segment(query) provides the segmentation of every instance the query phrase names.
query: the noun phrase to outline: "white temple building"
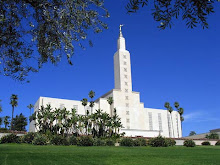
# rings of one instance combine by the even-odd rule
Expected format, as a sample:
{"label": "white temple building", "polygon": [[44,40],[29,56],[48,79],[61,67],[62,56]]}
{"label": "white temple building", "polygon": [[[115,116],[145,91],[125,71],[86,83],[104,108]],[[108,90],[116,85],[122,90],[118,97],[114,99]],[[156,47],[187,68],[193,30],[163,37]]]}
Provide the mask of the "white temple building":
{"label": "white temple building", "polygon": [[[147,108],[144,107],[144,103],[140,102],[140,93],[138,92],[132,91],[132,79],[131,70],[130,53],[126,48],[125,39],[122,34],[121,27],[120,25],[120,32],[119,37],[117,43],[117,50],[114,56],[114,74],[115,88],[105,94],[99,98],[95,101],[95,105],[93,109],[101,109],[106,112],[110,114],[114,106],[117,110],[117,113],[121,119],[123,127],[120,131],[125,132],[125,136],[130,136],[134,137],[138,136],[149,137],[154,137],[160,135],[167,137],[175,138],[182,137],[182,133],[180,117],[179,112],[173,111],[171,115],[167,110]],[[85,115],[85,110],[83,105],[81,101],[54,98],[44,97],[40,97],[35,104],[34,111],[37,111],[42,105],[45,106],[48,104],[50,104],[52,108],[60,108],[65,107],[68,109],[75,108],[80,115]],[[37,132],[33,120],[30,124],[29,132]],[[107,101],[108,97],[113,97],[114,102],[113,103],[111,108]],[[90,111],[90,106],[85,107]],[[170,119],[172,114],[172,120]]]}

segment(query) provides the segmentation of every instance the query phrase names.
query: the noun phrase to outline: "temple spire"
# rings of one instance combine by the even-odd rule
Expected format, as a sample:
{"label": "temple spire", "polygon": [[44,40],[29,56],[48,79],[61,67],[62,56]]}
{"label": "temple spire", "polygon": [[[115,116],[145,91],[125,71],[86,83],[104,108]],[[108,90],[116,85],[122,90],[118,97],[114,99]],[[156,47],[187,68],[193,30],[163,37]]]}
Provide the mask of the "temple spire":
{"label": "temple spire", "polygon": [[122,34],[122,27],[125,26],[121,24],[119,27],[119,36],[117,46],[118,50],[126,50],[125,39]]}

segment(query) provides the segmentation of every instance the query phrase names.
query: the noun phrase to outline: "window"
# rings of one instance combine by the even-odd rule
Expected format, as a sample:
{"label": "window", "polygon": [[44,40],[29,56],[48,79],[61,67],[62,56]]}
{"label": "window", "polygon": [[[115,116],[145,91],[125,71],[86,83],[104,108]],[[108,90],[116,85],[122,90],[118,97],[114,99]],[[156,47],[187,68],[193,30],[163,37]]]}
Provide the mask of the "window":
{"label": "window", "polygon": [[77,112],[78,108],[78,105],[73,105],[73,107]]}
{"label": "window", "polygon": [[129,103],[126,103],[126,107],[129,107]]}
{"label": "window", "polygon": [[127,68],[124,68],[124,71],[127,72]]}
{"label": "window", "polygon": [[159,130],[162,131],[162,126],[161,113],[158,113],[158,118]]}
{"label": "window", "polygon": [[126,59],[126,55],[123,55],[124,59]]}
{"label": "window", "polygon": [[64,104],[60,104],[60,109],[63,109],[64,108]]}
{"label": "window", "polygon": [[125,99],[128,100],[130,98],[127,96],[125,96]]}
{"label": "window", "polygon": [[127,62],[124,61],[124,65],[127,65]]}
{"label": "window", "polygon": [[127,75],[124,75],[125,78],[127,78]]}
{"label": "window", "polygon": [[125,82],[125,85],[128,86],[128,82]]}
{"label": "window", "polygon": [[126,115],[129,115],[129,111],[126,111]]}
{"label": "window", "polygon": [[149,120],[149,129],[152,130],[153,130],[152,116],[152,112],[148,112]]}
{"label": "window", "polygon": [[129,123],[130,121],[130,119],[126,119],[126,122]]}
{"label": "window", "polygon": [[125,89],[126,94],[128,91],[128,89]]}

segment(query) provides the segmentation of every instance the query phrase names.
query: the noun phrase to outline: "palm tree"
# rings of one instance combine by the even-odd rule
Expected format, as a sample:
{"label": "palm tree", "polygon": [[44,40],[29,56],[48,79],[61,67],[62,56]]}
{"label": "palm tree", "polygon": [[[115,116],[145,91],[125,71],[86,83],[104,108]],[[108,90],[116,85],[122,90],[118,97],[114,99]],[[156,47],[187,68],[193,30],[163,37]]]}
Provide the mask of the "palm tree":
{"label": "palm tree", "polygon": [[[0,114],[2,111],[2,107],[0,103]],[[1,103],[1,99],[0,101]]]}
{"label": "palm tree", "polygon": [[5,127],[6,129],[9,124],[9,120],[10,116],[5,116],[4,118],[4,122],[3,120]]}
{"label": "palm tree", "polygon": [[170,106],[168,110],[170,114],[171,118],[172,127],[173,133],[173,138],[174,136],[174,130],[172,116],[173,108]]}
{"label": "palm tree", "polygon": [[184,117],[182,116],[184,112],[184,109],[183,108],[179,108],[178,111],[179,115],[180,114],[181,128],[181,133],[182,131],[182,122],[184,121]]}
{"label": "palm tree", "polygon": [[[170,106],[170,103],[169,102],[165,102],[164,107],[168,110],[169,110]],[[170,127],[170,125],[169,121],[168,121],[168,125],[169,135],[171,138],[171,131],[169,125]],[[168,116],[168,120],[169,120],[169,113],[168,114],[169,111],[167,111]]]}
{"label": "palm tree", "polygon": [[84,97],[81,101],[83,106],[84,106],[85,114],[86,116],[86,108],[85,107],[87,106],[88,102],[89,101],[85,98]]}
{"label": "palm tree", "polygon": [[93,109],[94,105],[93,99],[95,96],[95,92],[91,90],[89,93],[89,96],[91,99],[90,105],[91,109],[91,115],[93,113]]}
{"label": "palm tree", "polygon": [[[174,102],[174,106],[178,112],[179,108],[179,104],[176,100],[176,102]],[[177,127],[178,139],[179,137],[179,130],[178,121],[177,123]]]}
{"label": "palm tree", "polygon": [[109,97],[107,100],[108,104],[109,102],[110,108],[110,115],[112,118],[112,105],[114,101],[113,102],[113,97]]}
{"label": "palm tree", "polygon": [[12,112],[11,125],[11,129],[13,129],[13,125],[12,124],[14,112],[14,108],[18,106],[18,96],[14,94],[12,94],[12,96],[10,98],[10,103],[12,106]]}
{"label": "palm tree", "polygon": [[35,106],[33,104],[29,104],[27,107],[30,111],[30,117],[31,115],[31,109]]}

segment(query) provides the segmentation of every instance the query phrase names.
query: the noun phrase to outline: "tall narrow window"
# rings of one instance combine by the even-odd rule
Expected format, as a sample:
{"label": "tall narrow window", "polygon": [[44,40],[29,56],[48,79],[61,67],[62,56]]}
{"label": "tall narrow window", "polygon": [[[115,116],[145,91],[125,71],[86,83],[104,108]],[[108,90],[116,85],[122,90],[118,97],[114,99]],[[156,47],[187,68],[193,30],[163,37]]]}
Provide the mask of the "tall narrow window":
{"label": "tall narrow window", "polygon": [[126,94],[128,91],[128,89],[125,89]]}
{"label": "tall narrow window", "polygon": [[162,124],[161,113],[158,113],[158,118],[159,130],[162,131]]}
{"label": "tall narrow window", "polygon": [[124,71],[127,72],[127,68],[124,68]]}
{"label": "tall narrow window", "polygon": [[124,61],[124,65],[127,65],[127,62]]}
{"label": "tall narrow window", "polygon": [[129,100],[129,97],[127,96],[124,97],[126,98],[124,99]]}
{"label": "tall narrow window", "polygon": [[127,75],[124,75],[125,78],[127,78]]}
{"label": "tall narrow window", "polygon": [[126,121],[128,124],[130,121],[130,119],[127,118]]}
{"label": "tall narrow window", "polygon": [[129,115],[129,111],[126,111],[126,115]]}
{"label": "tall narrow window", "polygon": [[125,85],[128,86],[128,82],[125,82]]}
{"label": "tall narrow window", "polygon": [[126,107],[129,107],[129,103],[126,103]]}
{"label": "tall narrow window", "polygon": [[123,55],[124,59],[126,59],[126,55]]}
{"label": "tall narrow window", "polygon": [[152,116],[152,112],[148,112],[149,120],[149,129],[152,130],[153,130]]}

